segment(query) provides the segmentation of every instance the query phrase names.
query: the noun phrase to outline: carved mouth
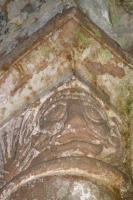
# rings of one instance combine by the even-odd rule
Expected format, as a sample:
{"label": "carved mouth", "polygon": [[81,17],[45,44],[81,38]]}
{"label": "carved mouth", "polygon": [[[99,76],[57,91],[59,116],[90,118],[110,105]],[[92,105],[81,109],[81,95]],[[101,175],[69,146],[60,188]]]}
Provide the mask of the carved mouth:
{"label": "carved mouth", "polygon": [[[43,146],[47,147],[43,149],[44,150],[40,152],[42,153],[38,155],[36,159],[35,157],[35,162],[33,161],[31,165],[31,166],[35,164],[33,163],[39,162],[37,163],[41,162],[41,160],[45,161],[52,160],[56,158],[68,157],[72,156],[80,156],[93,157],[93,158],[100,154],[103,150],[103,145],[99,144],[94,144],[87,142],[84,141],[80,139],[80,140],[73,139],[73,140],[70,141],[70,140],[65,143],[60,143],[52,141],[48,141],[44,144],[45,143],[42,143],[38,146],[36,146],[36,149],[39,151],[42,146]],[[46,144],[47,142],[47,146]]]}
{"label": "carved mouth", "polygon": [[83,156],[94,157],[100,154],[103,150],[103,146],[100,144],[94,144],[90,143],[80,140],[72,140],[68,142],[63,144],[55,143],[56,144],[52,147],[52,151],[57,155],[62,157],[71,156],[81,155]]}
{"label": "carved mouth", "polygon": [[82,133],[77,132],[75,133],[67,133],[57,136],[57,138],[55,140],[55,144],[58,145],[66,144],[72,142],[72,141],[83,142],[90,144],[94,145],[92,146],[97,145],[95,146],[100,145],[106,147],[104,148],[109,148],[113,146],[106,140],[92,132],[93,133],[88,132],[90,133],[82,132]]}
{"label": "carved mouth", "polygon": [[105,148],[107,149],[112,147],[112,145],[106,140],[102,138],[94,133],[78,132],[74,133],[70,132],[71,133],[67,133],[56,136],[52,139],[52,145],[53,143],[52,152],[53,150],[56,154],[57,155],[62,155],[63,157],[68,156],[82,155],[92,157],[94,157],[100,154],[103,150],[103,148]]}
{"label": "carved mouth", "polygon": [[[104,154],[104,151],[106,148],[109,153],[112,148],[112,146],[109,141],[104,139],[92,131],[84,130],[82,128],[82,131],[75,131],[75,133],[73,132],[67,132],[66,130],[51,137],[49,141],[49,139],[45,141],[39,143],[36,147],[37,150],[42,152],[38,158],[38,160],[41,160],[43,158],[45,160],[50,160],[56,158],[66,157],[73,156],[81,156],[92,157],[103,156],[102,153]],[[42,148],[43,150],[43,151],[41,150]]]}

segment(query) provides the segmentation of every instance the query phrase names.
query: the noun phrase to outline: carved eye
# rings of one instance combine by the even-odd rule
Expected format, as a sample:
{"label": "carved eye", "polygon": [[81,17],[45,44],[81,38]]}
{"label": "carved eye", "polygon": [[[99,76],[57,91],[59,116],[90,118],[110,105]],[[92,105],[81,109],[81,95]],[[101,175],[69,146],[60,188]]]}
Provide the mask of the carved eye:
{"label": "carved eye", "polygon": [[52,121],[57,121],[61,119],[64,115],[66,111],[66,105],[65,105],[59,104],[61,105],[57,105],[54,107],[49,111],[48,112],[45,116],[45,120]]}
{"label": "carved eye", "polygon": [[97,109],[92,106],[86,106],[85,108],[85,112],[88,118],[91,119],[96,122],[100,122],[103,121],[103,120],[100,114],[97,110],[95,110]]}

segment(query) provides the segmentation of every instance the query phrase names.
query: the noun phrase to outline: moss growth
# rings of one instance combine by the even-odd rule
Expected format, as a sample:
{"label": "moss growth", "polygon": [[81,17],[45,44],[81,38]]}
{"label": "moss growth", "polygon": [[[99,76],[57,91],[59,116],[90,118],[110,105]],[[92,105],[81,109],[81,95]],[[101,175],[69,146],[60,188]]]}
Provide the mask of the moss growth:
{"label": "moss growth", "polygon": [[107,49],[100,49],[99,53],[98,54],[98,60],[102,63],[100,64],[105,64],[109,61],[111,61],[109,60],[113,57],[112,56],[111,52]]}
{"label": "moss growth", "polygon": [[52,45],[48,45],[50,46],[46,46],[44,49],[45,52],[52,53],[53,52],[53,48]]}
{"label": "moss growth", "polygon": [[50,46],[44,46],[46,47],[42,49],[37,52],[40,57],[44,57],[44,54],[46,57],[49,53],[53,53],[53,49],[52,45],[48,45]]}
{"label": "moss growth", "polygon": [[120,86],[117,88],[118,100],[119,106],[121,106],[122,110],[128,115],[130,114],[132,110],[133,94],[133,88],[132,83],[131,85],[133,79],[130,77],[128,77],[128,79],[122,82]]}
{"label": "moss growth", "polygon": [[127,104],[126,103],[124,107],[123,108],[123,109],[126,113],[128,115],[131,113],[132,107],[129,103],[129,105]]}
{"label": "moss growth", "polygon": [[76,37],[79,43],[86,44],[90,42],[90,38],[89,38],[84,34],[80,32],[78,32],[77,35],[77,37]]}

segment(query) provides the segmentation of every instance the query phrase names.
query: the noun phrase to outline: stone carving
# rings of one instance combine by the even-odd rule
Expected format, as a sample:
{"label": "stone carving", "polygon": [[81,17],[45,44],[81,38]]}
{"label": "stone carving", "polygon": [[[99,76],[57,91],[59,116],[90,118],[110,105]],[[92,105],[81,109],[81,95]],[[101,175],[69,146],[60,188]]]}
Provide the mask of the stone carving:
{"label": "stone carving", "polygon": [[[72,88],[70,89],[64,89],[55,93],[51,96],[41,105],[36,114],[35,115],[34,108],[28,109],[9,123],[3,128],[0,140],[1,162],[0,166],[1,178],[1,185],[2,187],[0,199],[6,199],[12,192],[16,191],[18,186],[25,184],[30,180],[36,179],[36,177],[49,176],[49,174],[58,176],[67,175],[88,177],[91,182],[87,189],[90,190],[94,180],[95,184],[99,191],[99,197],[94,193],[95,198],[101,198],[102,191],[99,185],[99,180],[104,186],[108,183],[108,187],[113,187],[113,191],[116,188],[120,190],[120,196],[123,198],[127,197],[127,192],[130,187],[130,181],[126,175],[113,166],[121,167],[125,159],[125,146],[123,138],[119,128],[119,123],[115,117],[109,117],[106,113],[103,102],[82,89],[78,88]],[[115,192],[112,193],[110,189],[105,189],[107,192],[106,196],[111,200],[114,199]],[[74,177],[72,183],[74,185],[76,179]],[[21,188],[17,194],[21,195]],[[11,198],[17,195],[14,192]]]}
{"label": "stone carving", "polygon": [[42,154],[39,155],[41,160],[43,153],[43,160],[47,160],[55,158],[70,156],[78,156],[76,155],[91,157],[95,157],[108,163],[116,165],[120,165],[124,158],[124,147],[123,142],[121,137],[116,119],[112,118],[108,119],[104,109],[97,100],[88,93],[78,89],[66,89],[55,94],[46,101],[42,106],[37,116],[37,123],[41,132],[35,136],[39,139],[35,139],[36,143],[34,148]]}
{"label": "stone carving", "polygon": [[[48,99],[44,103],[41,107],[38,113],[34,124],[33,117],[34,119],[33,111],[28,110],[26,113],[10,123],[9,127],[5,127],[2,131],[4,135],[1,135],[0,145],[1,155],[1,167],[8,162],[8,158],[15,168],[14,176],[21,171],[25,170],[31,163],[35,164],[39,162],[61,157],[72,156],[81,155],[79,156],[95,157],[104,161],[115,165],[119,165],[122,163],[124,156],[124,147],[116,120],[112,118],[108,120],[104,109],[97,100],[88,93],[77,89],[66,89],[55,94]],[[34,135],[33,132],[35,124],[37,127],[38,133]],[[10,168],[5,170],[7,171],[11,170],[11,166]],[[34,157],[38,157],[35,160]],[[7,168],[9,166],[7,163]],[[13,127],[13,129],[9,128]]]}
{"label": "stone carving", "polygon": [[24,116],[22,115],[14,120],[13,120],[6,126],[1,130],[0,141],[0,156],[1,154],[0,161],[0,167],[1,185],[2,185],[10,180],[18,174],[28,168],[30,164],[33,159],[36,155],[37,154],[36,149],[32,148],[32,144],[31,142],[32,138],[33,124],[32,125],[33,117],[33,112],[32,110],[28,110],[28,111],[24,113]]}

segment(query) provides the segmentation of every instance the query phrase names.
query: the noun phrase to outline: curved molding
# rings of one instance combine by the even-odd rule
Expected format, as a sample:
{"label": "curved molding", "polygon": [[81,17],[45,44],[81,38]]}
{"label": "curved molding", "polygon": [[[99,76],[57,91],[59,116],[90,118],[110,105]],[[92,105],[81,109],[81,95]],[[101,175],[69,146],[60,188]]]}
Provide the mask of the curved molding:
{"label": "curved molding", "polygon": [[17,190],[20,187],[30,181],[41,177],[57,175],[72,175],[81,176],[89,178],[92,178],[98,181],[100,181],[104,184],[107,185],[113,189],[117,189],[120,193],[121,197],[126,197],[129,192],[131,188],[131,186],[130,179],[123,173],[116,168],[109,165],[98,160],[92,158],[80,157],[65,157],[67,158],[54,159],[56,160],[49,161],[33,166],[33,167],[26,170],[20,174],[15,177],[0,190],[0,199],[2,200],[6,200],[6,198],[10,196],[10,194]]}

